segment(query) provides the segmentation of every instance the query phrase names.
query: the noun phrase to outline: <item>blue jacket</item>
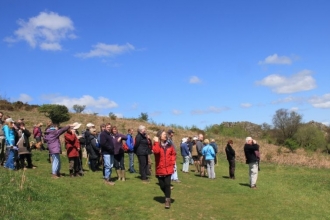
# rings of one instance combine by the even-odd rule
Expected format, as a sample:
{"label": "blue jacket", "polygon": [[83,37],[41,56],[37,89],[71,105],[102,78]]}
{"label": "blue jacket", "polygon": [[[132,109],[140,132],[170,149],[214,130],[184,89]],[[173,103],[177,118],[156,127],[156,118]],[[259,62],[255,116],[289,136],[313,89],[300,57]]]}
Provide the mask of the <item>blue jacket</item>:
{"label": "blue jacket", "polygon": [[8,125],[4,125],[2,129],[4,133],[6,141],[6,145],[9,146],[15,146],[15,134],[13,129],[9,128],[9,126]]}
{"label": "blue jacket", "polygon": [[130,152],[133,152],[134,148],[134,143],[133,138],[131,134],[127,134],[127,138],[126,143],[128,147]]}
{"label": "blue jacket", "polygon": [[181,150],[181,155],[184,157],[189,156],[189,149],[188,144],[184,142],[183,144],[182,142],[180,146]]}
{"label": "blue jacket", "polygon": [[212,146],[208,144],[209,145],[204,146],[202,151],[203,157],[204,155],[205,160],[214,160],[215,158],[215,154],[214,150]]}

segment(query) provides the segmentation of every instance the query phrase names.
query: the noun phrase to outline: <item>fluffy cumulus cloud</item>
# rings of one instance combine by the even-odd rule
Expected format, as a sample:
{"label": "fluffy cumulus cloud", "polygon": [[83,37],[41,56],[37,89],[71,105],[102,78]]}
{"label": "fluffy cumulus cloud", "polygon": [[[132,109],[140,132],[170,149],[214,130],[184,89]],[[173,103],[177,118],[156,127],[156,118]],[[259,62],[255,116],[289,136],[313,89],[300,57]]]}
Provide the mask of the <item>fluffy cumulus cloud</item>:
{"label": "fluffy cumulus cloud", "polygon": [[253,105],[250,103],[242,103],[239,105],[243,108],[249,108]]}
{"label": "fluffy cumulus cloud", "polygon": [[260,81],[257,81],[256,84],[268,87],[270,87],[274,93],[281,93],[285,94],[311,90],[315,88],[316,88],[316,82],[314,78],[312,76],[312,72],[309,70],[304,70],[300,72],[289,77],[282,76],[277,74],[273,74],[266,77]]}
{"label": "fluffy cumulus cloud", "polygon": [[323,108],[325,109],[330,108],[330,93],[328,93],[321,96],[315,96],[311,98],[308,100],[310,104],[312,104],[313,107],[318,108]]}
{"label": "fluffy cumulus cloud", "polygon": [[259,61],[258,63],[259,65],[266,64],[279,64],[290,65],[292,63],[292,59],[290,57],[284,56],[279,56],[276,54],[272,54],[274,55],[271,55],[267,57],[262,61]]}
{"label": "fluffy cumulus cloud", "polygon": [[300,104],[306,101],[306,99],[302,97],[287,96],[289,97],[285,97],[271,102],[273,103],[271,104],[276,104],[289,103],[291,102]]}
{"label": "fluffy cumulus cloud", "polygon": [[219,107],[211,106],[206,109],[202,110],[198,109],[199,110],[192,110],[191,113],[193,115],[210,114],[208,113],[220,113],[224,111],[230,110],[230,108],[226,107]]}
{"label": "fluffy cumulus cloud", "polygon": [[194,84],[198,84],[202,82],[201,79],[200,79],[196,76],[191,76],[189,80],[189,83]]}
{"label": "fluffy cumulus cloud", "polygon": [[172,114],[177,115],[183,114],[182,113],[182,111],[175,109],[173,111],[172,109]]}
{"label": "fluffy cumulus cloud", "polygon": [[30,101],[32,101],[32,97],[26,94],[20,94],[19,99],[18,97],[18,101],[20,101],[24,103],[26,103]]}
{"label": "fluffy cumulus cloud", "polygon": [[14,32],[14,36],[8,37],[3,40],[9,43],[14,43],[20,41],[25,41],[33,48],[38,47],[43,50],[49,50],[53,51],[62,50],[61,41],[68,39],[73,39],[77,37],[73,34],[74,26],[72,21],[69,17],[63,16],[53,12],[41,12],[38,16],[29,18],[29,21],[20,20],[17,22],[20,27]]}
{"label": "fluffy cumulus cloud", "polygon": [[87,110],[87,108],[100,109],[109,109],[118,107],[118,105],[116,102],[112,101],[107,98],[103,97],[99,97],[96,99],[93,97],[89,95],[85,95],[79,98],[74,98],[63,96],[57,96],[51,95],[53,96],[45,96],[42,98],[49,101],[53,104],[58,104],[67,106],[68,108],[72,108],[74,104],[81,105],[85,105]]}
{"label": "fluffy cumulus cloud", "polygon": [[123,45],[111,44],[99,43],[97,44],[92,46],[92,48],[89,52],[83,53],[78,53],[74,56],[82,58],[103,57],[109,57],[123,54],[135,50],[135,47],[132,45],[128,43],[127,43]]}

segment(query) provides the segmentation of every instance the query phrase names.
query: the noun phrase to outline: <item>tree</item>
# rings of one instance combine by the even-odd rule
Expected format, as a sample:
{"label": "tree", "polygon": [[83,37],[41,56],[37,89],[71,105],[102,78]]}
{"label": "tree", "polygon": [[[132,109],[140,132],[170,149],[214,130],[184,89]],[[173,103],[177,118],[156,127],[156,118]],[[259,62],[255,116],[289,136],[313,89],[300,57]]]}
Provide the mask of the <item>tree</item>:
{"label": "tree", "polygon": [[111,113],[110,111],[109,116],[111,119],[112,120],[116,120],[117,116],[112,112]]}
{"label": "tree", "polygon": [[45,114],[46,118],[47,117],[54,123],[60,124],[61,123],[69,120],[71,116],[69,115],[69,111],[67,107],[63,105],[51,104],[44,104],[38,108],[38,111]]}
{"label": "tree", "polygon": [[280,144],[284,143],[286,139],[290,138],[294,137],[293,136],[297,131],[300,124],[301,124],[302,116],[297,113],[293,111],[290,111],[286,109],[278,109],[273,117],[273,122],[274,128],[277,132],[276,133],[277,142]]}
{"label": "tree", "polygon": [[308,150],[312,150],[314,151],[321,148],[324,149],[322,150],[326,149],[327,145],[326,139],[324,133],[318,128],[312,124],[305,124],[299,127],[299,128],[293,137],[299,145],[299,146]]}
{"label": "tree", "polygon": [[86,105],[81,105],[75,104],[74,106],[73,104],[73,109],[76,113],[80,113],[84,111],[86,107]]}
{"label": "tree", "polygon": [[148,115],[149,114],[145,113],[142,112],[139,117],[138,119],[142,121],[148,121]]}

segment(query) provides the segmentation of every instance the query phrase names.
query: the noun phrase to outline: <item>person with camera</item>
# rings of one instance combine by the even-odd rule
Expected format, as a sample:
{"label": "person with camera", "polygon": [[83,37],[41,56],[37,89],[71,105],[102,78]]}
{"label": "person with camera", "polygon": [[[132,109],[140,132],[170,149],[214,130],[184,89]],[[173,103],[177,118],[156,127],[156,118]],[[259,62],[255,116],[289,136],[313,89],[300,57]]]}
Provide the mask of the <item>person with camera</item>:
{"label": "person with camera", "polygon": [[163,192],[165,196],[165,208],[169,210],[171,203],[171,176],[174,172],[174,170],[176,159],[176,152],[174,147],[168,139],[166,132],[163,130],[157,131],[157,136],[153,138],[154,143],[152,148],[155,158],[156,176],[158,179],[160,188]]}
{"label": "person with camera", "polygon": [[260,156],[259,151],[259,146],[256,141],[251,138],[252,137],[247,137],[246,139],[246,143],[244,146],[244,151],[246,159],[246,164],[250,165],[249,166],[249,173],[250,185],[251,189],[256,189],[256,184],[258,176],[259,160]]}

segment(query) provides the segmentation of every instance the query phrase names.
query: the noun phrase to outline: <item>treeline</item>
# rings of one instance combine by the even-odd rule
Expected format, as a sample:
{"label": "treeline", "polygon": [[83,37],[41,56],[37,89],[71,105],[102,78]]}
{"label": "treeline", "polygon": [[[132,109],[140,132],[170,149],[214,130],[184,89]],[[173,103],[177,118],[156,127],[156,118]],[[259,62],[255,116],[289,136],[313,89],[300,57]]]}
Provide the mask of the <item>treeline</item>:
{"label": "treeline", "polygon": [[206,127],[205,132],[209,134],[220,135],[232,137],[243,138],[247,136],[253,136],[253,137],[265,140],[270,144],[275,144],[281,146],[285,146],[293,152],[299,148],[314,151],[320,151],[330,153],[330,127],[320,123],[312,121],[305,123],[302,122],[303,117],[296,112],[285,109],[278,109],[275,113],[272,120],[273,124],[272,125],[265,123],[259,125],[248,122],[224,122],[220,124]]}

